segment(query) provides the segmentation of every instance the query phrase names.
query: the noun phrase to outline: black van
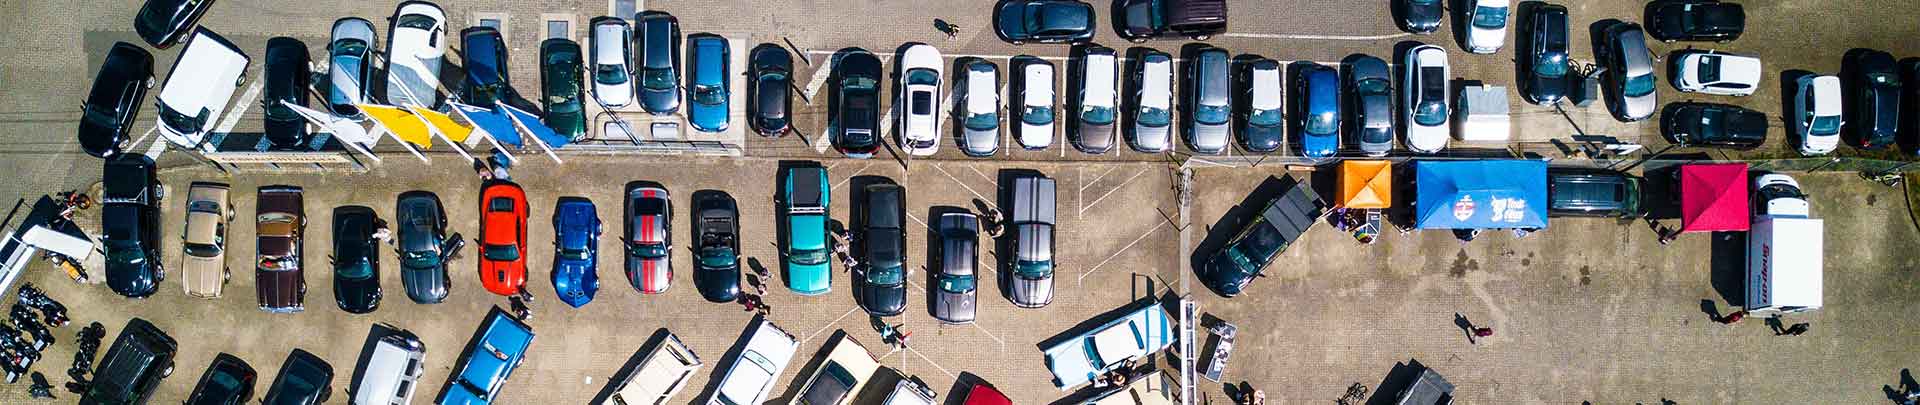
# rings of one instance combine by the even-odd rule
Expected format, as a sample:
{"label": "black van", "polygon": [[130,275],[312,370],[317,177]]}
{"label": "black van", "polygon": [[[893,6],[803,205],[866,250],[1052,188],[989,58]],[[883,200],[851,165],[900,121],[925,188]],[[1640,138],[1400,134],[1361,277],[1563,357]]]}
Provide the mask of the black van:
{"label": "black van", "polygon": [[144,319],[133,317],[117,337],[94,371],[95,380],[81,398],[79,404],[145,404],[155,388],[162,379],[170,375],[173,369],[177,345],[175,340]]}
{"label": "black van", "polygon": [[1139,43],[1155,38],[1177,38],[1182,37],[1203,41],[1214,35],[1224,33],[1227,28],[1227,0],[1123,0],[1115,14],[1117,21],[1115,25],[1118,34],[1132,42]]}

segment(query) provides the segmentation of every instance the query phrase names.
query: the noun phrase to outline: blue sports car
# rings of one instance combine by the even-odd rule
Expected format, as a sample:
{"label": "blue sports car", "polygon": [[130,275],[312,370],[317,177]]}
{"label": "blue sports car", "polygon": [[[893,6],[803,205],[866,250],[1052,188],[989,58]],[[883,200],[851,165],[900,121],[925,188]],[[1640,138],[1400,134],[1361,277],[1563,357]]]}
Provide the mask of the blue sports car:
{"label": "blue sports car", "polygon": [[559,299],[576,308],[583,306],[592,300],[599,286],[597,275],[597,247],[602,228],[595,206],[590,200],[576,197],[566,197],[560,199],[556,205],[553,223],[555,227],[555,255],[552,280]]}

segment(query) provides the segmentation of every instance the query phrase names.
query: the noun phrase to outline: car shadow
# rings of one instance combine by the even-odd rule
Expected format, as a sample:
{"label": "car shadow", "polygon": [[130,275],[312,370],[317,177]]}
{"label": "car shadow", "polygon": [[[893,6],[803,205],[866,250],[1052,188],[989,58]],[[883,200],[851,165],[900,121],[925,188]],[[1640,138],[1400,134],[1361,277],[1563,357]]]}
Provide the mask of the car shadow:
{"label": "car shadow", "polygon": [[658,328],[649,338],[645,340],[617,371],[606,379],[606,384],[600,389],[589,403],[597,404],[606,403],[609,399],[637,370],[647,355],[664,342],[670,331],[665,328]]}
{"label": "car shadow", "polygon": [[1365,405],[1391,405],[1398,402],[1399,394],[1408,389],[1418,380],[1420,374],[1428,368],[1417,360],[1410,359],[1406,362],[1397,362],[1383,378],[1379,384],[1375,385],[1372,391],[1373,395],[1365,401]]}

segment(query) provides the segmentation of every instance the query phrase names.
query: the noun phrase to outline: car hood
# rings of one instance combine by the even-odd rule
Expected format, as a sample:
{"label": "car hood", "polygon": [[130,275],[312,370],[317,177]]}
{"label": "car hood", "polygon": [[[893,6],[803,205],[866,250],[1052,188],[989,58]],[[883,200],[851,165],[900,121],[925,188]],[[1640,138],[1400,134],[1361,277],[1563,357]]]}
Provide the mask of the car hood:
{"label": "car hood", "polygon": [[224,252],[213,257],[201,257],[185,253],[182,260],[183,286],[188,295],[203,298],[217,298],[222,295],[224,285],[227,279],[227,270],[224,260],[225,256]]}
{"label": "car hood", "polygon": [[1449,132],[1447,126],[1432,126],[1408,125],[1406,129],[1407,135],[1407,147],[1414,151],[1422,153],[1435,153],[1445,148],[1448,142]]}
{"label": "car hood", "polygon": [[618,84],[607,84],[596,81],[593,82],[593,96],[601,103],[611,107],[622,107],[632,102],[633,93],[632,80]]}
{"label": "car hood", "polygon": [[671,113],[678,110],[680,103],[677,84],[673,89],[663,90],[649,89],[641,86],[639,91],[642,105],[645,110],[659,114]]}
{"label": "car hood", "polygon": [[581,307],[592,301],[599,289],[596,269],[593,261],[581,260],[560,259],[555,261],[552,280],[556,293],[560,300],[575,308]]}
{"label": "car hood", "polygon": [[989,155],[993,153],[997,150],[998,134],[998,127],[992,129],[978,130],[967,128],[962,141],[963,152],[971,156]]}
{"label": "car hood", "polygon": [[378,308],[382,295],[377,271],[373,277],[358,279],[345,278],[337,276],[333,277],[333,285],[338,306],[349,313],[362,314],[373,312]]}
{"label": "car hood", "polygon": [[503,261],[489,260],[482,258],[478,260],[481,279],[483,287],[490,292],[503,296],[517,295],[524,286],[526,270],[524,263],[524,255],[523,260],[509,261]]}
{"label": "car hood", "polygon": [[1076,148],[1088,153],[1103,153],[1111,149],[1114,141],[1113,131],[1115,127],[1111,124],[1088,124],[1083,121],[1078,127],[1076,135],[1073,140]]}
{"label": "car hood", "polygon": [[1414,5],[1408,0],[1405,12],[1405,17],[1410,27],[1420,31],[1432,31],[1438,28],[1444,15],[1444,11],[1441,3],[1437,2],[1431,6],[1424,6]]}
{"label": "car hood", "polygon": [[143,259],[131,262],[123,262],[108,260],[105,267],[107,284],[115,292],[128,297],[145,297],[153,294],[157,291],[158,274],[151,257],[144,252],[137,252]]}
{"label": "car hood", "polygon": [[[1259,152],[1269,152],[1279,148],[1283,137],[1283,128],[1279,126],[1265,127],[1252,125],[1248,125],[1246,129],[1245,140],[1247,149]],[[1309,150],[1311,150],[1311,145],[1309,142]]]}
{"label": "car hood", "polygon": [[976,294],[966,293],[954,293],[935,288],[933,311],[933,316],[940,321],[948,323],[957,323],[961,324],[974,322],[976,313]]}
{"label": "car hood", "polygon": [[725,102],[715,105],[702,104],[697,101],[689,104],[689,123],[697,130],[708,132],[719,132],[724,131],[728,128],[729,120],[729,103]]}
{"label": "car hood", "polygon": [[1192,147],[1198,152],[1213,154],[1222,152],[1226,149],[1230,135],[1228,126],[1224,124],[1220,125],[1210,125],[1194,123],[1190,129],[1192,133]]}
{"label": "car hood", "polygon": [[1049,304],[1053,297],[1054,277],[1050,276],[1031,278],[1015,274],[1011,276],[1011,299],[1016,305],[1024,307],[1041,307]]}
{"label": "car hood", "polygon": [[1528,96],[1534,98],[1534,102],[1538,104],[1550,104],[1563,98],[1566,94],[1567,82],[1571,78],[1567,76],[1556,78],[1545,77],[1537,74],[1530,74],[1528,79],[1530,82]]}
{"label": "car hood", "polygon": [[906,302],[906,287],[904,283],[891,285],[864,285],[859,292],[859,301],[866,310],[872,314],[882,316],[889,316],[898,315],[903,312]]}
{"label": "car hood", "polygon": [[1051,123],[1039,125],[1021,122],[1019,127],[1020,141],[1022,146],[1030,148],[1045,148],[1050,146],[1054,135],[1053,126]]}
{"label": "car hood", "polygon": [[650,294],[664,292],[670,287],[671,277],[670,255],[656,258],[645,258],[629,255],[626,261],[626,270],[627,276],[632,286],[641,292]]}
{"label": "car hood", "polygon": [[789,288],[802,295],[819,295],[830,291],[831,271],[828,264],[810,265],[803,265],[788,263],[789,269],[788,280]]}
{"label": "car hood", "polygon": [[1358,133],[1359,145],[1359,149],[1371,156],[1382,156],[1390,152],[1393,146],[1393,133],[1391,127],[1369,127],[1367,128],[1361,128]]}
{"label": "car hood", "polygon": [[274,271],[256,270],[256,277],[258,301],[262,309],[274,312],[296,312],[304,309],[304,282],[303,271],[297,270]]}
{"label": "car hood", "polygon": [[1302,148],[1302,153],[1306,156],[1312,158],[1321,158],[1333,156],[1336,152],[1338,145],[1338,138],[1337,133],[1331,134],[1315,134],[1303,131],[1302,138],[1303,143]]}
{"label": "car hood", "polygon": [[1228,252],[1223,251],[1214,255],[1204,266],[1199,275],[1203,284],[1216,293],[1224,297],[1233,297],[1241,293],[1244,287],[1250,278],[1242,277],[1241,273],[1234,269],[1237,265]]}
{"label": "car hood", "polygon": [[1471,48],[1482,50],[1491,51],[1497,49],[1503,45],[1506,31],[1504,27],[1497,29],[1489,29],[1474,27],[1468,30],[1468,41]]}
{"label": "car hood", "polygon": [[1647,118],[1651,116],[1657,106],[1656,96],[1657,92],[1638,97],[1624,97],[1621,111],[1621,115],[1631,120],[1639,120]]}
{"label": "car hood", "polygon": [[93,156],[103,157],[118,151],[123,134],[115,128],[98,124],[89,120],[81,119],[78,128],[78,140],[84,151]]}
{"label": "car hood", "polygon": [[1134,148],[1142,152],[1156,153],[1166,151],[1169,147],[1169,126],[1154,127],[1135,124],[1134,129],[1134,135],[1131,143]]}
{"label": "car hood", "polygon": [[738,298],[740,273],[739,267],[735,265],[720,269],[702,267],[696,270],[694,277],[695,287],[701,293],[702,297],[711,302],[731,302]]}
{"label": "car hood", "polygon": [[414,268],[402,267],[401,275],[406,292],[412,301],[423,304],[438,303],[444,300],[449,292],[448,279],[443,265],[426,268]]}

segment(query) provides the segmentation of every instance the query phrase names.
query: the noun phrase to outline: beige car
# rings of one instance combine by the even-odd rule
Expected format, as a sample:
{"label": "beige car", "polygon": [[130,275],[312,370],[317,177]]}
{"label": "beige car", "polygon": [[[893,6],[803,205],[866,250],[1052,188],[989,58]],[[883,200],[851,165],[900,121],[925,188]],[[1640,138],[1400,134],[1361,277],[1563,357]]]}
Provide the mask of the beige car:
{"label": "beige car", "polygon": [[666,403],[685,387],[694,373],[702,367],[702,361],[673,334],[668,333],[662,341],[654,346],[639,366],[631,372],[608,401],[603,401],[599,405],[637,405]]}
{"label": "beige car", "polygon": [[224,285],[230,277],[225,258],[225,240],[227,224],[234,214],[229,198],[229,187],[223,183],[196,182],[190,186],[187,197],[187,212],[183,236],[184,254],[182,259],[183,287],[189,296],[204,298],[216,298],[222,295]]}

